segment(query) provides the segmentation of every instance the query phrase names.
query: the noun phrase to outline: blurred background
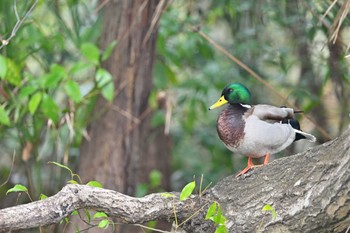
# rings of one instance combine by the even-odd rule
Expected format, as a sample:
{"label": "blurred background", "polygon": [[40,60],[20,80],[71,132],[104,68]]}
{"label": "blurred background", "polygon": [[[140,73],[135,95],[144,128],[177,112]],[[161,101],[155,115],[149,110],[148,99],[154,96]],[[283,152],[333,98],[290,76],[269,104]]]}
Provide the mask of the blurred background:
{"label": "blurred background", "polygon": [[[98,180],[106,187],[131,195],[140,196],[159,191],[179,191],[186,183],[203,178],[203,187],[215,185],[219,180],[244,168],[247,159],[239,155],[234,155],[223,146],[216,133],[216,119],[221,110],[208,111],[208,107],[218,99],[224,86],[231,82],[241,82],[249,88],[252,94],[252,104],[263,103],[281,106],[292,104],[305,113],[298,116],[303,130],[317,136],[318,142],[314,144],[299,141],[275,157],[287,156],[337,137],[349,126],[350,71],[350,52],[349,1],[284,0],[280,1],[229,0],[109,1],[51,0],[44,1],[14,0],[1,0],[0,8],[0,208],[30,201],[26,195],[6,194],[7,190],[17,184],[25,185],[33,200],[38,200],[41,194],[54,195],[72,178],[68,170],[47,162],[53,161],[66,166],[81,177],[81,181],[75,177],[76,183]],[[273,90],[269,89],[207,40],[202,32],[265,80]]]}

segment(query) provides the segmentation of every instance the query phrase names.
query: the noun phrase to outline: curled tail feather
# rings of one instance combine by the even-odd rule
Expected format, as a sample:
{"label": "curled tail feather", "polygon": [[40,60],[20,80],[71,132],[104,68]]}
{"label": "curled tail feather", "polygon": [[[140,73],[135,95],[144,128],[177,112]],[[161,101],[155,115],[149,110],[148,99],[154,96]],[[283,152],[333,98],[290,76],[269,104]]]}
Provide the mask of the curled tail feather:
{"label": "curled tail feather", "polygon": [[296,129],[293,130],[296,132],[297,136],[298,134],[302,136],[301,137],[308,140],[312,142],[316,142],[317,138],[316,140],[316,137],[311,134],[303,132],[303,131]]}
{"label": "curled tail feather", "polygon": [[294,129],[295,133],[296,131],[295,141],[297,141],[301,139],[306,139],[312,142],[316,142],[316,137],[310,134],[306,133],[302,131],[301,131],[299,122],[297,120],[293,119],[286,119],[281,122],[285,124],[290,124]]}

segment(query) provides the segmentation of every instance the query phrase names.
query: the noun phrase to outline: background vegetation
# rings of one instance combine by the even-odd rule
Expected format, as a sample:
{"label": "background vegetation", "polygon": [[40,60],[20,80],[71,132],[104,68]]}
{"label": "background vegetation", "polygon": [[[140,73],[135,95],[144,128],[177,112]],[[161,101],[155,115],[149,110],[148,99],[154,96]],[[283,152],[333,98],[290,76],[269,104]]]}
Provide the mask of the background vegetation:
{"label": "background vegetation", "polygon": [[[349,67],[349,20],[346,16],[349,7],[342,1],[318,1],[312,0],[290,1],[230,1],[226,0],[206,1],[193,1],[178,0],[169,2],[160,19],[156,59],[154,66],[153,89],[149,99],[150,106],[155,110],[151,121],[154,127],[165,124],[165,133],[170,135],[172,142],[172,151],[164,151],[164,155],[171,159],[171,188],[176,191],[193,179],[194,174],[198,178],[203,174],[206,183],[214,182],[242,168],[246,159],[231,154],[218,139],[215,127],[218,111],[208,112],[208,106],[215,102],[226,84],[233,81],[243,82],[253,93],[253,103],[265,103],[283,106],[291,103],[306,112],[300,116],[302,128],[306,131],[315,134],[320,144],[339,135],[349,123],[350,72]],[[79,148],[84,137],[88,138],[87,127],[94,117],[91,113],[97,96],[102,95],[108,101],[112,100],[115,92],[111,75],[100,66],[118,44],[117,40],[103,51],[99,47],[99,38],[102,30],[101,15],[104,6],[96,1],[54,0],[44,1],[24,1],[2,0],[0,4],[0,47],[0,166],[0,207],[15,205],[17,196],[4,194],[15,184],[20,183],[26,185],[34,199],[42,193],[49,195],[56,193],[69,178],[69,173],[47,162],[54,161],[69,166],[74,171],[79,159]],[[195,30],[199,29],[253,70],[284,98],[278,96],[221,52]],[[152,176],[153,184],[140,184],[137,195],[143,195],[149,188],[157,185],[159,177],[155,171]],[[299,143],[280,155],[293,153],[311,145],[303,143]],[[157,98],[160,94],[166,96],[165,108],[157,110]],[[18,29],[9,41],[13,29]],[[314,120],[313,124],[305,116]],[[327,132],[323,134],[317,127]]]}

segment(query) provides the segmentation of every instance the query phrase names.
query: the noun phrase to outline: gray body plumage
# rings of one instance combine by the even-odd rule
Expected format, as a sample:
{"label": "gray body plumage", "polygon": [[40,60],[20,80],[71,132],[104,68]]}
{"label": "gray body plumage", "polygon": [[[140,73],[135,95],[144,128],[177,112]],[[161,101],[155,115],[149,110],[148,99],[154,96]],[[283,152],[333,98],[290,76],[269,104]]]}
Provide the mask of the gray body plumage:
{"label": "gray body plumage", "polygon": [[268,153],[273,154],[282,150],[292,144],[298,134],[311,141],[316,141],[316,138],[312,135],[306,133],[294,128],[289,123],[281,123],[287,119],[292,119],[294,114],[294,110],[290,108],[281,108],[268,105],[256,105],[251,107],[246,105],[236,104],[230,104],[220,114],[217,121],[217,130],[220,138],[228,149],[237,153],[255,158],[263,157]]}

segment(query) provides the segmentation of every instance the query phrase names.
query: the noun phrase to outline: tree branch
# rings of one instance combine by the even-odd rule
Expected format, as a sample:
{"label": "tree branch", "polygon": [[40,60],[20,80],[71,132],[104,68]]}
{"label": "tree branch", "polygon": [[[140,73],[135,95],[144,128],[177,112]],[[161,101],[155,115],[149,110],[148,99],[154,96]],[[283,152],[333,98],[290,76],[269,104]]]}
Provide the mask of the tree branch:
{"label": "tree branch", "polygon": [[17,21],[15,25],[12,30],[11,35],[6,39],[1,39],[1,43],[2,43],[0,46],[0,50],[5,46],[9,44],[11,40],[15,37],[17,32],[21,26],[22,25],[29,15],[34,9],[38,2],[38,0],[35,0],[31,7],[29,9],[25,14],[22,19],[19,16],[17,9],[17,1],[15,0],[14,3],[14,11]]}
{"label": "tree branch", "polygon": [[[193,195],[188,199],[182,202],[178,202],[178,194],[168,198],[161,194],[153,194],[140,198],[136,198],[124,195],[115,191],[81,185],[67,185],[57,194],[44,200],[0,210],[0,231],[25,229],[57,223],[62,219],[69,216],[75,209],[88,208],[105,212],[111,217],[118,217],[122,222],[132,224],[146,222],[152,220],[174,218],[174,209],[182,228],[190,232],[213,232],[215,227],[210,221],[204,220],[208,205],[215,201],[219,202],[227,219],[227,226],[230,232],[335,232],[345,231],[350,225],[350,130],[348,129],[343,135],[332,141],[313,148],[303,153],[273,161],[272,163],[261,168],[257,168],[246,175],[237,179],[233,176],[227,177],[201,196]],[[261,210],[266,203],[274,207],[277,213],[277,219],[272,219],[270,214],[265,213]]]}
{"label": "tree branch", "polygon": [[174,209],[178,211],[176,214],[179,219],[185,219],[193,214],[202,202],[194,195],[185,201],[180,202],[176,192],[173,197],[168,197],[161,193],[151,194],[141,198],[136,198],[125,195],[112,190],[103,189],[84,185],[68,184],[59,192],[55,195],[46,199],[22,205],[12,207],[0,210],[0,232],[5,231],[22,229],[26,229],[58,223],[64,218],[69,216],[75,210],[85,208],[93,209],[99,211],[103,211],[111,217],[116,217],[122,220],[122,222],[131,224],[138,223],[142,223],[157,219],[164,219],[174,217]]}

